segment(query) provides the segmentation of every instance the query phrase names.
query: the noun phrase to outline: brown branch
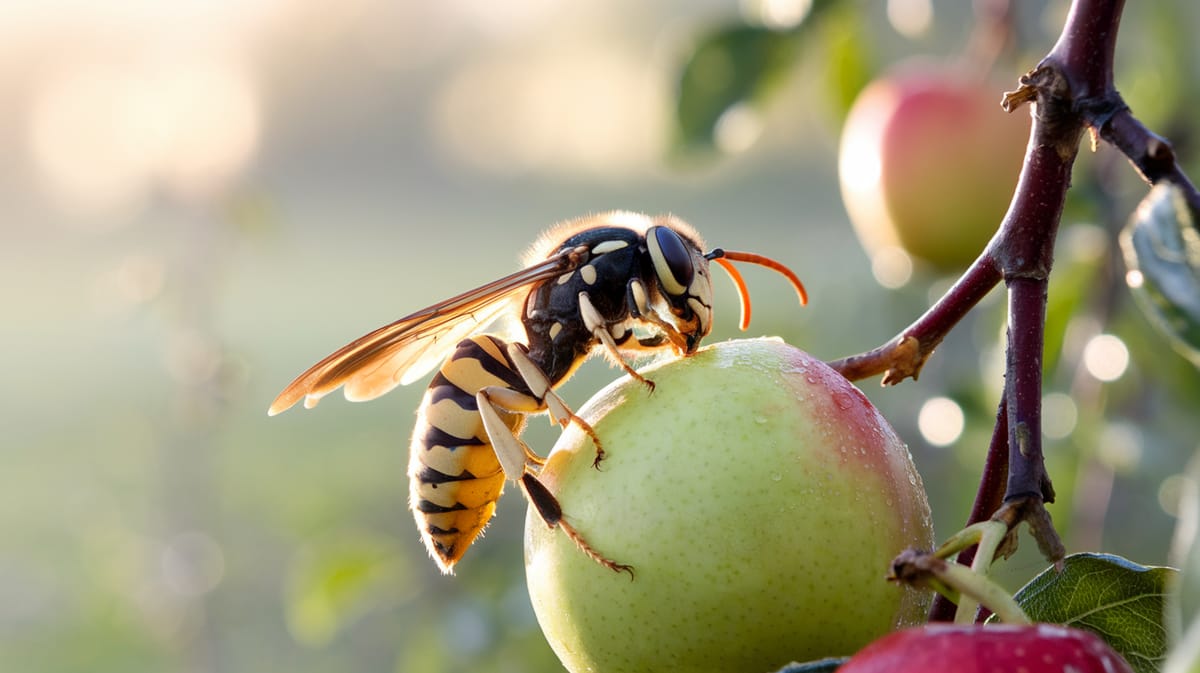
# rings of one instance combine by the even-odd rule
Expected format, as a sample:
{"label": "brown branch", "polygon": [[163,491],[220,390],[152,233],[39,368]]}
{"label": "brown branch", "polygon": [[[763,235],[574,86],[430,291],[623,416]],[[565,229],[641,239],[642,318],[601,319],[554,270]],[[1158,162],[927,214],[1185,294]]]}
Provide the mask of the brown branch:
{"label": "brown branch", "polygon": [[[885,386],[917,375],[930,355],[952,328],[1003,278],[1010,294],[1005,388],[985,469],[968,525],[992,512],[1013,531],[1022,523],[1027,523],[1044,556],[1057,564],[1066,553],[1044,506],[1056,497],[1042,455],[1041,420],[1042,367],[1048,282],[1053,263],[1053,250],[1074,163],[1084,131],[1091,131],[1093,146],[1100,137],[1121,151],[1147,183],[1171,182],[1181,188],[1190,206],[1200,211],[1200,193],[1180,168],[1169,142],[1149,130],[1134,117],[1113,86],[1113,60],[1124,0],[1074,0],[1062,33],[1046,58],[1020,80],[1020,88],[1004,97],[1004,108],[1011,112],[1031,102],[1034,121],[1016,192],[996,235],[958,282],[927,312],[882,347],[830,363],[852,381],[882,373]],[[930,618],[939,619],[950,613],[948,603],[936,603]]]}
{"label": "brown branch", "polygon": [[1020,79],[1020,89],[1005,95],[1004,108],[1010,112],[1032,102],[1032,131],[1014,197],[995,236],[963,277],[927,313],[882,347],[831,363],[851,379],[883,373],[885,385],[916,376],[936,345],[1002,277],[1010,295],[1004,403],[999,415],[986,470],[977,493],[976,505],[994,505],[1002,488],[994,465],[1001,452],[1007,452],[1007,479],[1002,491],[1010,529],[1027,522],[1039,546],[1051,561],[1058,562],[1064,551],[1044,506],[1055,498],[1042,453],[1041,422],[1042,367],[1048,282],[1053,263],[1053,249],[1070,183],[1071,171],[1085,130],[1126,143],[1126,153],[1144,175],[1181,177],[1165,142],[1132,124],[1123,103],[1113,87],[1113,55],[1124,0],[1074,0],[1060,37],[1043,61]]}
{"label": "brown branch", "polygon": [[[964,527],[989,519],[1003,505],[1003,495],[1008,476],[1008,440],[1007,401],[1002,397],[998,409],[994,428],[981,478],[981,482],[970,514]],[[929,621],[953,621],[957,607],[941,594],[936,594],[929,612]],[[972,547],[959,553],[955,561],[960,564],[970,566],[975,558],[976,547]]]}
{"label": "brown branch", "polygon": [[916,380],[925,362],[944,338],[971,309],[998,284],[1002,276],[992,257],[986,251],[971,266],[946,294],[917,320],[886,344],[869,351],[830,362],[829,365],[851,380],[859,380],[883,373],[883,385],[895,385],[909,376]]}
{"label": "brown branch", "polygon": [[1178,185],[1192,210],[1200,211],[1200,193],[1178,164],[1174,150],[1169,141],[1146,128],[1123,104],[1106,120],[1093,120],[1093,124],[1099,128],[1099,136],[1123,153],[1145,181],[1152,185],[1167,182]]}

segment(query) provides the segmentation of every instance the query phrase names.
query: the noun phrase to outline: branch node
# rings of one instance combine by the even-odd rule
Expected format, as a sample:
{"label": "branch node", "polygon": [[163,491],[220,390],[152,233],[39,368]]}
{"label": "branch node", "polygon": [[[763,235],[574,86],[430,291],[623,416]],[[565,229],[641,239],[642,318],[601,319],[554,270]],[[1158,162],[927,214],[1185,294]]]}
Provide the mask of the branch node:
{"label": "branch node", "polygon": [[1036,101],[1037,95],[1037,88],[1030,83],[1033,70],[1021,77],[1019,88],[1013,91],[1009,91],[1004,93],[1001,103],[1002,109],[1010,114],[1025,104]]}
{"label": "branch node", "polygon": [[1051,516],[1045,507],[1045,503],[1039,494],[1029,494],[1008,499],[1005,503],[993,516],[992,520],[1002,522],[1008,526],[1009,534],[997,549],[997,556],[1008,559],[1017,549],[1016,528],[1022,523],[1028,524],[1030,531],[1043,556],[1057,567],[1061,566],[1066,550],[1053,524]]}
{"label": "branch node", "polygon": [[884,374],[880,385],[896,385],[911,376],[914,381],[918,379],[920,372],[932,351],[923,352],[920,340],[910,335],[903,335],[892,350],[892,365]]}
{"label": "branch node", "polygon": [[1151,136],[1147,142],[1145,155],[1148,160],[1156,163],[1167,164],[1171,164],[1175,162],[1175,155],[1171,144],[1163,138],[1156,136]]}
{"label": "branch node", "polygon": [[1015,432],[1015,437],[1018,449],[1023,457],[1030,458],[1032,449],[1031,444],[1032,436],[1028,425],[1024,420],[1016,423]]}

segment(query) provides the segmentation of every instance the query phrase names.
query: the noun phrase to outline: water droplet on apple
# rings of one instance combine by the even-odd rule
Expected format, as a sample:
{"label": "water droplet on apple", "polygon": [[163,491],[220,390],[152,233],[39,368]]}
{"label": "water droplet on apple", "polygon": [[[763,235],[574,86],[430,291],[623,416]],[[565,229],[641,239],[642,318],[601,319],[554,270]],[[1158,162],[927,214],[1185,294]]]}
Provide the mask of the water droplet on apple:
{"label": "water droplet on apple", "polygon": [[843,410],[847,410],[851,408],[853,404],[853,401],[848,394],[841,392],[837,392],[833,394],[833,400],[838,407]]}

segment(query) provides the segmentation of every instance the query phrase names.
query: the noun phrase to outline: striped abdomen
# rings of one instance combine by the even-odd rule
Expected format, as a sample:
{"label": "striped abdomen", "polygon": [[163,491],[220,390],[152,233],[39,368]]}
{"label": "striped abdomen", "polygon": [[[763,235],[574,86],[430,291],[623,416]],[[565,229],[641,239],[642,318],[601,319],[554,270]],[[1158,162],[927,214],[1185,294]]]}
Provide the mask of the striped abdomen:
{"label": "striped abdomen", "polygon": [[[505,476],[484,428],[475,395],[486,387],[501,387],[530,395],[528,388],[505,352],[505,343],[492,335],[476,335],[462,341],[430,383],[419,411],[410,449],[410,506],[429,552],[442,570],[448,573],[491,519],[505,482]],[[500,412],[501,417],[515,435],[521,431],[525,418],[523,414]]]}

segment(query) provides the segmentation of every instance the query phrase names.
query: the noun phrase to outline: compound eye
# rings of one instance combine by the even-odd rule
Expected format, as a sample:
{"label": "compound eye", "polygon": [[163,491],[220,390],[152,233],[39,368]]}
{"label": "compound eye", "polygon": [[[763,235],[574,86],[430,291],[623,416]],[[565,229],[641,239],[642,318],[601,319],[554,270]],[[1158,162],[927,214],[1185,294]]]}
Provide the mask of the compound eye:
{"label": "compound eye", "polygon": [[656,273],[663,288],[673,296],[683,295],[691,284],[695,274],[693,256],[687,245],[679,235],[669,227],[653,227],[652,235],[648,237],[649,249]]}

